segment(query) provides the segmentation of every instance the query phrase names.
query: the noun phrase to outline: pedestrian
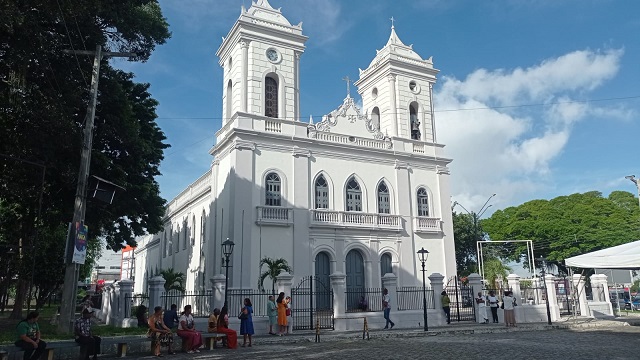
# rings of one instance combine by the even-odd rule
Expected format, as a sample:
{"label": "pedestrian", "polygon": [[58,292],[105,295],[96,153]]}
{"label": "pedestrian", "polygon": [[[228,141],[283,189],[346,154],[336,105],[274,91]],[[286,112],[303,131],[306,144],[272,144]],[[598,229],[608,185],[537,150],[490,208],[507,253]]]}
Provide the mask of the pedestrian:
{"label": "pedestrian", "polygon": [[243,342],[242,347],[247,346],[247,337],[249,341],[248,347],[252,347],[252,335],[254,334],[254,330],[252,318],[253,311],[251,302],[249,298],[244,298],[244,306],[239,317],[241,321],[240,328],[240,334],[243,335]]}
{"label": "pedestrian", "polygon": [[292,297],[288,296],[285,298],[286,302],[286,312],[287,322],[286,331],[286,335],[288,335],[290,331],[290,329],[293,323],[292,314],[292,303],[291,298]]}
{"label": "pedestrian", "polygon": [[389,329],[389,324],[391,325],[390,329],[392,329],[395,325],[395,323],[390,319],[391,303],[391,299],[387,289],[385,287],[383,291],[382,301],[384,318],[386,322],[384,329]]}
{"label": "pedestrian", "polygon": [[278,297],[276,301],[278,310],[277,311],[278,313],[277,320],[279,328],[279,333],[278,331],[279,336],[283,336],[287,329],[288,322],[287,319],[287,301],[285,298],[285,293],[281,292]]}
{"label": "pedestrian", "polygon": [[229,322],[228,314],[228,310],[226,306],[223,306],[220,313],[218,317],[218,321],[217,332],[225,334],[227,339],[227,347],[231,349],[235,349],[238,345],[237,340],[237,332],[234,330],[228,328]]}
{"label": "pedestrian", "polygon": [[92,334],[91,327],[92,323],[91,319],[94,311],[86,308],[82,312],[81,317],[75,320],[74,325],[75,342],[81,345],[81,355],[84,351],[85,356],[84,359],[88,360],[91,354],[93,356],[93,360],[96,360],[100,350],[101,338]]}
{"label": "pedestrian", "polygon": [[158,357],[162,357],[161,351],[161,347],[167,347],[169,356],[175,354],[171,347],[174,341],[173,334],[170,328],[164,323],[162,307],[160,306],[156,306],[152,315],[149,319],[149,331],[152,342],[152,354]]}
{"label": "pedestrian", "polygon": [[137,326],[141,328],[147,328],[149,327],[148,323],[147,312],[148,308],[144,305],[139,305],[136,310]]}
{"label": "pedestrian", "polygon": [[177,306],[176,304],[172,304],[169,310],[165,310],[164,312],[163,321],[166,326],[170,329],[172,329],[172,330],[178,326],[179,322],[179,318],[177,312]]}
{"label": "pedestrian", "polygon": [[17,339],[14,345],[24,351],[23,360],[36,360],[40,358],[41,354],[45,351],[47,344],[41,340],[41,334],[38,322],[39,316],[39,312],[30,312],[25,319],[19,322],[16,328],[17,335]]}
{"label": "pedestrian", "polygon": [[267,308],[267,313],[269,320],[269,334],[272,335],[276,335],[276,334],[273,330],[273,326],[277,326],[277,306],[275,302],[275,297],[272,295],[268,297]]}
{"label": "pedestrian", "polygon": [[447,294],[446,291],[442,291],[441,294],[441,300],[442,308],[445,314],[446,318],[447,324],[450,324],[450,299]]}
{"label": "pedestrian", "polygon": [[482,294],[482,292],[478,292],[478,294],[475,300],[478,306],[478,311],[479,313],[482,318],[482,323],[488,323],[488,318],[486,302],[488,300]]}
{"label": "pedestrian", "polygon": [[488,296],[489,306],[491,311],[493,323],[499,323],[498,314],[498,300],[496,296],[494,291],[490,291]]}
{"label": "pedestrian", "polygon": [[358,306],[359,310],[363,311],[367,311],[368,307],[368,302],[365,297],[366,296],[361,296],[359,302]]}
{"label": "pedestrian", "polygon": [[202,336],[200,332],[195,329],[195,324],[194,319],[192,315],[192,309],[191,305],[186,305],[179,319],[180,322],[177,333],[183,340],[183,348],[186,352],[190,354],[196,352],[196,353],[200,352],[199,349],[203,344]]}
{"label": "pedestrian", "polygon": [[516,327],[515,312],[516,300],[513,296],[513,292],[508,290],[503,298],[502,308],[504,309],[504,317],[506,328],[511,326]]}

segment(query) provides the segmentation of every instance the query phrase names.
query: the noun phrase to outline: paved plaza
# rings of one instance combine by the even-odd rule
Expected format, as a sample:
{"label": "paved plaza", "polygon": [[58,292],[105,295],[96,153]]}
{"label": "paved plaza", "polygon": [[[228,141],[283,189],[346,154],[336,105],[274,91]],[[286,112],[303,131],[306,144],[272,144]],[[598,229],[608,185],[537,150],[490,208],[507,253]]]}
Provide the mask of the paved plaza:
{"label": "paved plaza", "polygon": [[253,348],[239,348],[235,350],[219,349],[212,351],[204,351],[194,356],[180,353],[172,356],[164,356],[169,360],[204,359],[363,359],[484,359],[492,360],[503,359],[513,360],[518,359],[578,359],[582,360],[595,359],[640,359],[640,327],[627,326],[611,328],[589,329],[569,329],[534,331],[512,331],[496,333],[467,334],[461,333],[418,336],[414,333],[403,336],[403,332],[398,332],[397,337],[386,337],[379,333],[372,333],[371,341],[351,338],[337,339],[319,343],[309,342],[305,340],[293,343],[260,343],[260,339],[256,339]]}

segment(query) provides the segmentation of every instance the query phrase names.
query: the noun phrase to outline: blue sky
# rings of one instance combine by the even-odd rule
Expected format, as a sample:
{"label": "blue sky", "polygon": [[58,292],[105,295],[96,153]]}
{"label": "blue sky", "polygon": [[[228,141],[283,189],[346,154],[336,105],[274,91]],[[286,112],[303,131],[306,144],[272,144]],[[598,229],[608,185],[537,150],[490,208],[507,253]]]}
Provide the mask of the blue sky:
{"label": "blue sky", "polygon": [[[640,2],[629,0],[494,0],[490,1],[454,0],[269,0],[273,7],[279,7],[292,24],[303,22],[303,33],[310,37],[301,62],[301,112],[303,119],[318,118],[340,105],[346,92],[343,76],[358,79],[358,68],[366,68],[390,35],[390,17],[394,16],[397,35],[425,59],[433,55],[434,66],[441,71],[434,90],[438,141],[445,144],[447,155],[454,159],[451,168],[453,198],[471,211],[477,211],[491,194],[498,193],[489,212],[531,200],[593,190],[607,194],[615,190],[635,191],[635,186],[623,177],[632,174],[640,175],[638,135],[640,131]],[[139,82],[150,82],[152,95],[159,100],[158,121],[172,147],[166,151],[159,181],[163,197],[170,200],[208,169],[212,159],[208,153],[221,122],[222,72],[214,53],[239,15],[241,5],[250,6],[251,0],[159,0],[174,36],[165,45],[158,47],[147,63],[128,63],[122,60],[112,60],[115,65],[135,73]]]}

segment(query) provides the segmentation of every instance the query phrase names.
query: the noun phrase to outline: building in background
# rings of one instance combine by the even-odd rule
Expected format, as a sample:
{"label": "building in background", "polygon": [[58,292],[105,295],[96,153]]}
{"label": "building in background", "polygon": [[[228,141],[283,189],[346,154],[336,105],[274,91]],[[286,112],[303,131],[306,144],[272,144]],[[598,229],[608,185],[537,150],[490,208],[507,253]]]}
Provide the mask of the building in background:
{"label": "building in background", "polygon": [[135,281],[135,247],[127,246],[121,250],[121,270],[120,279],[129,279]]}

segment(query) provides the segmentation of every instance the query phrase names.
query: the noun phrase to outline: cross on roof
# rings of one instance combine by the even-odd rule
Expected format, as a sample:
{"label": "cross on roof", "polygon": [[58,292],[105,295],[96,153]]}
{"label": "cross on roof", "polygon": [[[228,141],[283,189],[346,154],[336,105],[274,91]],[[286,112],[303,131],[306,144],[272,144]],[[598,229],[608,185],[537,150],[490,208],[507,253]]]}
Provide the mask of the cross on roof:
{"label": "cross on roof", "polygon": [[393,16],[390,18],[392,24],[392,28],[394,28],[394,22],[395,20]]}
{"label": "cross on roof", "polygon": [[346,76],[341,80],[346,81],[347,87],[347,96],[350,97],[350,83],[353,82],[348,76]]}

